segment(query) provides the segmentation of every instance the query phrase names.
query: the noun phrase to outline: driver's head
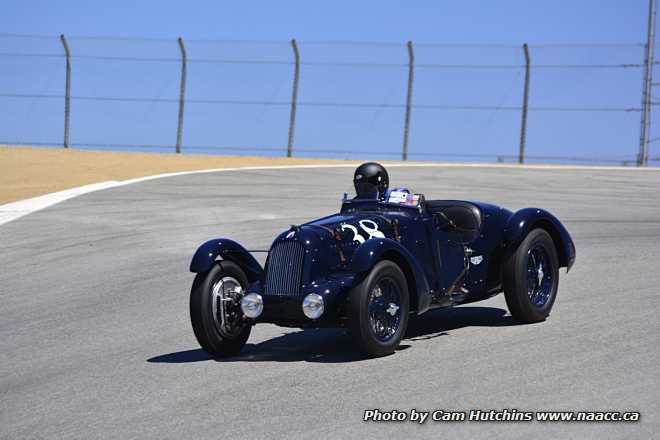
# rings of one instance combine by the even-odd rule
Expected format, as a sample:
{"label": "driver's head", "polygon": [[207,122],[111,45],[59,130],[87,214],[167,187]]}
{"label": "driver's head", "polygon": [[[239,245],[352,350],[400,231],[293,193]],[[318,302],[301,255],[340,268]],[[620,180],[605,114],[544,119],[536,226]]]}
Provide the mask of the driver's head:
{"label": "driver's head", "polygon": [[353,180],[356,192],[356,196],[360,199],[365,198],[379,198],[384,197],[389,185],[389,178],[386,169],[380,164],[373,162],[368,162],[359,166],[355,171]]}

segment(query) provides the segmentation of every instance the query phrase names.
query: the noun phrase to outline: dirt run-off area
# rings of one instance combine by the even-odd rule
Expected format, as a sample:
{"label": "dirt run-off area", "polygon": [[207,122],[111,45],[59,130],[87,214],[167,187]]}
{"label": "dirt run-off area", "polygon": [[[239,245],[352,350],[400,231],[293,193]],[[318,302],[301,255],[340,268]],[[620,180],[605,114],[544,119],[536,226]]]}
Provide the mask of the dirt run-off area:
{"label": "dirt run-off area", "polygon": [[236,156],[193,155],[149,153],[85,151],[70,149],[64,149],[0,146],[0,204],[11,202],[84,185],[112,180],[117,181],[164,173],[220,168],[230,168],[248,166],[271,166],[340,163],[351,163],[346,161],[333,160]]}

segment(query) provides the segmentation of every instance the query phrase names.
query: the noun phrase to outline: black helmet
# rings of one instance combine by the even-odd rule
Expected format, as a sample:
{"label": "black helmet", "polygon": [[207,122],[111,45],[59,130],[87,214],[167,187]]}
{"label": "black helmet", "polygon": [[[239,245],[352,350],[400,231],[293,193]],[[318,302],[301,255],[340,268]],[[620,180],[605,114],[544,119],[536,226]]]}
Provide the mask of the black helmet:
{"label": "black helmet", "polygon": [[389,177],[385,168],[380,164],[373,162],[367,162],[359,166],[355,171],[353,180],[357,198],[379,198],[384,197],[389,185]]}

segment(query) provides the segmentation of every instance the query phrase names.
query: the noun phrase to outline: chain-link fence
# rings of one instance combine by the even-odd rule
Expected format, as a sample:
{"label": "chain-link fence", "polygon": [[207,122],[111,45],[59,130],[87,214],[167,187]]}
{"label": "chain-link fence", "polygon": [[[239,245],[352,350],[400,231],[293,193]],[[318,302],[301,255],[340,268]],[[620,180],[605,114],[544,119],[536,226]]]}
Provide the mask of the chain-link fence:
{"label": "chain-link fence", "polygon": [[[0,101],[4,110],[0,130],[0,144],[34,145],[117,150],[311,157],[483,161],[636,164],[638,157],[645,44],[573,44],[551,45],[443,44],[354,42],[179,40],[100,37],[50,37],[0,34]],[[649,163],[659,161],[650,147]]]}

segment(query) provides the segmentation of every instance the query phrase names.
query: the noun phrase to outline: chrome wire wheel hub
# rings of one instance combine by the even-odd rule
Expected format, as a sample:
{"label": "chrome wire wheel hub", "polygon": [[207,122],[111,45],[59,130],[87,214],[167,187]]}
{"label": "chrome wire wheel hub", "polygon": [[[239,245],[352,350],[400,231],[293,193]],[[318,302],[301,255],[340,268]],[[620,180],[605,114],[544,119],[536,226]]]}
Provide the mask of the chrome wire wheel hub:
{"label": "chrome wire wheel hub", "polygon": [[401,296],[399,287],[394,281],[388,278],[383,278],[372,289],[369,294],[368,307],[369,320],[371,329],[375,337],[382,342],[386,342],[392,338],[397,332],[400,326],[402,318],[401,309]]}
{"label": "chrome wire wheel hub", "polygon": [[550,258],[544,247],[540,245],[536,245],[528,251],[527,260],[527,292],[532,305],[540,308],[546,305],[550,297],[553,286],[553,280],[552,273],[550,269]]}
{"label": "chrome wire wheel hub", "polygon": [[212,288],[212,308],[214,324],[222,336],[231,338],[237,336],[244,329],[243,315],[239,305],[243,295],[243,289],[239,281],[232,277],[227,276],[217,281]]}

